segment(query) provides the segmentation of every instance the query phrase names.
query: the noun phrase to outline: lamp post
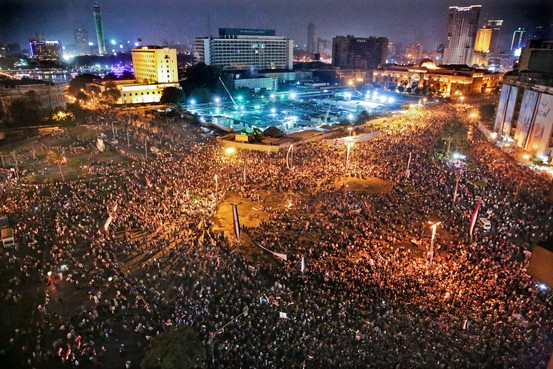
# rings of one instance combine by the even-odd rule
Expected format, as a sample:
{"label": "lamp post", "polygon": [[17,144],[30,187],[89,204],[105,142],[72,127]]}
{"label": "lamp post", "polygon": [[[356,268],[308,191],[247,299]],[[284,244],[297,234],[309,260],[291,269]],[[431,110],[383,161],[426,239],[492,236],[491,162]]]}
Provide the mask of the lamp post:
{"label": "lamp post", "polygon": [[214,348],[214,343],[216,336],[220,333],[228,326],[237,320],[242,316],[247,317],[249,311],[248,306],[245,306],[242,312],[233,318],[228,322],[220,328],[214,332],[212,336],[209,338],[207,343],[212,357],[212,360],[214,360],[214,356],[213,352]]}

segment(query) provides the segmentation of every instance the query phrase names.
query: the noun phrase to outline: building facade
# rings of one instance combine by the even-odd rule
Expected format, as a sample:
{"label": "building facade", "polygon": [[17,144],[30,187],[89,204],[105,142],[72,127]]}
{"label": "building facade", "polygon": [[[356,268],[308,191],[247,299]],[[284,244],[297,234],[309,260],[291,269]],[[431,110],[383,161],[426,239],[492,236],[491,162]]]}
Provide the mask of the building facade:
{"label": "building facade", "polygon": [[293,41],[282,36],[275,36],[275,30],[222,28],[219,31],[219,37],[210,37],[196,38],[194,46],[194,55],[196,63],[203,62],[208,65],[220,66],[225,69],[232,70],[257,69],[257,70],[278,69],[286,69],[291,70],[293,66]]}
{"label": "building facade", "polygon": [[447,39],[444,51],[443,64],[448,64],[471,65],[472,61],[474,46],[478,27],[478,23],[481,7],[481,5],[472,5],[474,6],[463,7],[453,6],[449,7]]}
{"label": "building facade", "polygon": [[98,48],[98,55],[102,56],[106,54],[106,49],[104,33],[103,28],[102,17],[100,9],[100,5],[96,2],[93,7],[94,7],[94,15],[96,31]]}
{"label": "building facade", "polygon": [[88,37],[88,33],[86,30],[78,28],[80,29],[74,29],[74,33],[75,51],[76,51],[78,55],[89,55],[90,53],[90,49]]}
{"label": "building facade", "polygon": [[501,32],[503,20],[495,19],[487,20],[487,27],[491,29],[492,31],[490,42],[490,46],[489,49],[491,53],[501,53]]}
{"label": "building facade", "polygon": [[316,50],[315,43],[315,26],[313,23],[309,23],[308,28],[307,47],[307,51],[308,53],[312,53],[319,52]]}
{"label": "building facade", "polygon": [[7,112],[13,101],[26,98],[32,95],[39,105],[41,111],[51,113],[58,109],[66,109],[66,104],[63,87],[60,85],[39,80],[23,79],[25,80],[0,80],[0,104],[5,112]]}
{"label": "building facade", "polygon": [[550,108],[553,104],[553,40],[533,40],[527,43],[521,54],[519,70],[505,76],[504,82],[497,108],[496,118],[494,124],[494,130],[508,142],[511,138],[515,146],[535,156],[548,163],[553,164],[553,113]]}
{"label": "building facade", "polygon": [[32,58],[37,60],[50,61],[60,60],[62,57],[62,47],[60,41],[31,41],[29,45]]}
{"label": "building facade", "polygon": [[345,36],[337,36],[333,38],[332,45],[332,65],[339,68],[346,69],[373,69],[384,63],[386,59],[388,50],[388,39],[384,37],[375,37],[361,38],[350,35]]}
{"label": "building facade", "polygon": [[150,83],[171,83],[178,82],[178,74],[176,49],[158,46],[143,46],[143,47],[132,49],[132,61],[134,70],[135,78],[139,83],[149,84]]}
{"label": "building facade", "polygon": [[493,30],[487,26],[483,26],[478,29],[474,49],[474,51],[478,52],[489,53],[490,51],[491,42]]}
{"label": "building facade", "polygon": [[397,90],[400,86],[406,91],[409,87],[413,93],[418,89],[424,92],[445,96],[466,95],[486,93],[491,93],[501,85],[503,74],[499,73],[490,73],[484,70],[465,67],[461,68],[444,66],[440,67],[430,60],[424,60],[417,66],[406,66],[388,65],[373,71],[372,76],[372,81],[373,85],[378,86],[386,90]]}

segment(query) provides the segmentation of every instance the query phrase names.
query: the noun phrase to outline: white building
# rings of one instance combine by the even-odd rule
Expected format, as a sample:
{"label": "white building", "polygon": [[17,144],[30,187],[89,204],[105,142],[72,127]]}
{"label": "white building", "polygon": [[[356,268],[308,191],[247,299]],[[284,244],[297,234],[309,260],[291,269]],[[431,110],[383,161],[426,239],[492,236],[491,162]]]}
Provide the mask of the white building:
{"label": "white building", "polygon": [[226,69],[232,69],[237,70],[254,68],[259,70],[274,69],[286,69],[291,70],[293,66],[293,41],[281,36],[275,36],[275,30],[250,29],[220,28],[219,31],[219,37],[210,37],[196,38],[194,46],[195,47],[194,54],[196,63],[203,62],[208,65],[220,66]]}

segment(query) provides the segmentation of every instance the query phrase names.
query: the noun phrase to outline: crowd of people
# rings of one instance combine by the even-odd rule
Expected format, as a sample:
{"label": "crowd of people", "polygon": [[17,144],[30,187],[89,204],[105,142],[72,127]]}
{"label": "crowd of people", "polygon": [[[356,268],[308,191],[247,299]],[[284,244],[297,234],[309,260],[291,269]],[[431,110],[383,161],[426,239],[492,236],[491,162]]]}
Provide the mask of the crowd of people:
{"label": "crowd of people", "polygon": [[[6,249],[1,256],[3,287],[0,294],[3,304],[21,305],[27,319],[4,333],[3,353],[32,368],[71,366],[93,368],[138,368],[150,341],[163,332],[184,324],[196,330],[208,350],[208,368],[544,368],[553,349],[550,291],[544,290],[525,272],[532,243],[551,236],[553,209],[546,201],[548,179],[512,161],[475,131],[465,150],[471,165],[459,165],[436,154],[447,149],[441,136],[443,126],[451,119],[466,120],[468,104],[443,104],[390,118],[376,139],[354,145],[346,169],[345,148],[316,141],[296,145],[292,165],[285,165],[285,153],[240,152],[240,158],[226,157],[214,140],[182,141],[162,132],[148,134],[163,153],[148,159],[113,163],[89,179],[45,185],[21,186],[1,191],[1,207],[16,223],[17,249]],[[242,230],[254,243],[287,256],[287,261],[250,258],[231,233],[215,232],[213,218],[224,198],[232,192],[256,202],[267,193],[296,194],[294,205],[275,209],[256,227],[247,226]],[[380,178],[392,184],[385,194],[351,190],[346,184],[334,186],[342,178]],[[472,238],[469,234],[469,218],[481,199],[481,211],[493,223],[490,232],[477,226]],[[430,221],[440,221],[433,260],[429,261]],[[458,197],[453,203],[453,191],[459,177]],[[140,148],[142,139],[132,144]],[[405,174],[410,157],[410,173]]]}

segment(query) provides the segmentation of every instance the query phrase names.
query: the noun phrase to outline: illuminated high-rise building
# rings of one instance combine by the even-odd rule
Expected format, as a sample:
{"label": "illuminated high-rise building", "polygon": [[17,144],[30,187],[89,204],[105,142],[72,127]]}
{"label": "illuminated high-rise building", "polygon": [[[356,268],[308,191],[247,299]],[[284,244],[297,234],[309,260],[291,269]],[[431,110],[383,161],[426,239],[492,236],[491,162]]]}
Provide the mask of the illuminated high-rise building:
{"label": "illuminated high-rise building", "polygon": [[171,83],[178,82],[178,74],[176,49],[172,48],[157,46],[143,46],[143,47],[132,49],[132,59],[135,77],[138,83]]}
{"label": "illuminated high-rise building", "polygon": [[478,27],[478,22],[481,9],[481,5],[473,5],[465,7],[453,6],[449,7],[447,39],[444,51],[443,64],[461,64],[470,65],[472,62],[473,51]]}
{"label": "illuminated high-rise building", "polygon": [[60,41],[38,41],[32,40],[30,43],[30,49],[32,58],[38,60],[52,60],[50,61],[59,60],[62,58],[62,47]]}
{"label": "illuminated high-rise building", "polygon": [[491,29],[492,31],[489,50],[492,53],[500,53],[501,51],[500,39],[501,37],[501,30],[503,22],[503,20],[493,19],[494,20],[491,19],[487,20],[487,27]]}
{"label": "illuminated high-rise building", "polygon": [[474,51],[486,53],[490,52],[490,45],[492,37],[493,30],[487,26],[483,26],[478,29],[475,42]]}
{"label": "illuminated high-rise building", "polygon": [[259,29],[225,28],[219,28],[219,37],[203,37],[195,39],[194,49],[195,63],[203,62],[207,65],[220,66],[225,69],[235,70],[254,69],[260,70],[269,69],[286,69],[291,70],[293,66],[293,41],[283,36],[276,36],[275,30]]}
{"label": "illuminated high-rise building", "polygon": [[308,28],[307,50],[308,53],[312,53],[316,52],[315,45],[315,26],[313,23],[309,23]]}
{"label": "illuminated high-rise building", "polygon": [[97,36],[98,48],[98,55],[104,55],[106,54],[106,50],[104,34],[103,29],[102,18],[100,9],[100,5],[96,2],[94,5],[94,13],[96,32]]}
{"label": "illuminated high-rise building", "polygon": [[527,38],[527,33],[525,29],[519,27],[518,29],[513,32],[513,33],[510,50],[513,51],[518,49],[522,49],[525,46]]}

